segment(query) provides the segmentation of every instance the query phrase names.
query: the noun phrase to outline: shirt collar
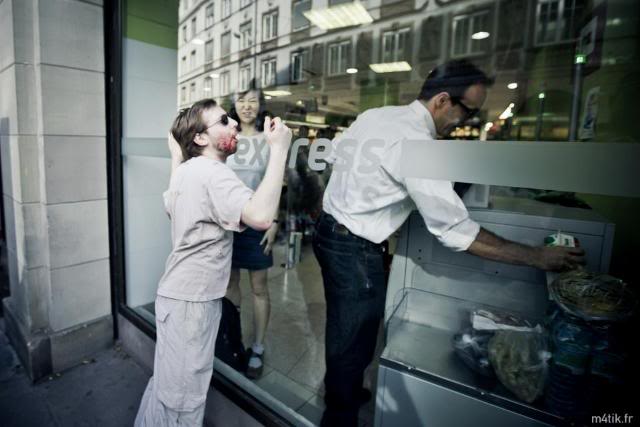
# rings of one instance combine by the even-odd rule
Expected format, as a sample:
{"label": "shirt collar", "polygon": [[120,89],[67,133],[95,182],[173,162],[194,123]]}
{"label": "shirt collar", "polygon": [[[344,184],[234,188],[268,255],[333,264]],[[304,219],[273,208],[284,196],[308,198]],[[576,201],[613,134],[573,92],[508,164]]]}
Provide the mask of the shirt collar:
{"label": "shirt collar", "polygon": [[432,116],[429,111],[419,100],[414,100],[409,106],[417,115],[422,121],[422,123],[427,129],[432,136],[436,135],[435,123],[434,122]]}

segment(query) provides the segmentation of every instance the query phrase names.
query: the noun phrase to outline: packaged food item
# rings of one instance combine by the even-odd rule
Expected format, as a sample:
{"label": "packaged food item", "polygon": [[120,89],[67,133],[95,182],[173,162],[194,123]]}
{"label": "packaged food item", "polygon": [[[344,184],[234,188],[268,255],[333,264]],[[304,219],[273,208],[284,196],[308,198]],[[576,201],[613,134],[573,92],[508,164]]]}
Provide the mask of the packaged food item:
{"label": "packaged food item", "polygon": [[547,362],[551,356],[549,352],[544,334],[537,332],[523,332],[508,330],[501,330],[496,332],[489,342],[489,359],[495,371],[496,375],[503,385],[523,401],[530,403],[542,395],[547,373]]}
{"label": "packaged food item", "polygon": [[493,332],[488,332],[476,331],[472,328],[468,328],[453,336],[453,344],[455,352],[470,369],[477,373],[486,377],[494,377],[495,375],[488,358],[488,345],[489,341],[493,336]]}
{"label": "packaged food item", "polygon": [[496,312],[485,309],[473,310],[471,314],[471,323],[474,330],[481,331],[514,330],[516,331],[529,332],[533,331],[542,332],[542,328],[540,325],[532,326],[530,322],[514,314],[503,312]]}
{"label": "packaged food item", "polygon": [[549,287],[549,295],[565,312],[587,321],[613,322],[628,319],[635,310],[637,303],[636,297],[625,282],[609,275],[600,273],[594,273],[582,269],[580,270],[573,270],[559,274]]}
{"label": "packaged food item", "polygon": [[578,247],[579,245],[577,240],[574,236],[562,233],[559,231],[555,233],[548,236],[544,239],[544,246],[553,246],[574,247]]}

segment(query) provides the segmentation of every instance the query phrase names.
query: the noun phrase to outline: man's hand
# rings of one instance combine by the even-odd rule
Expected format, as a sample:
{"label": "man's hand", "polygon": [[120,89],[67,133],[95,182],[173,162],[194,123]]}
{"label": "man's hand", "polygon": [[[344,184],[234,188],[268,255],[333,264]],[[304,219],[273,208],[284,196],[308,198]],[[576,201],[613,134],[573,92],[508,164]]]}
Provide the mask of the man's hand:
{"label": "man's hand", "polygon": [[585,263],[583,250],[579,248],[562,247],[558,246],[554,247],[535,247],[524,245],[504,239],[485,229],[481,228],[477,236],[468,249],[468,252],[474,255],[500,262],[522,265],[527,265],[550,271],[560,271],[575,268],[580,265]]}
{"label": "man's hand", "polygon": [[281,119],[277,117],[273,119],[267,116],[265,119],[264,128],[264,132],[267,142],[271,149],[278,149],[282,151],[287,152],[290,146],[292,137],[292,132],[287,126],[282,123]]}
{"label": "man's hand", "polygon": [[259,244],[265,246],[263,252],[265,255],[269,255],[271,251],[277,235],[279,227],[277,222],[274,222],[269,229],[265,232],[264,236]]}
{"label": "man's hand", "polygon": [[168,135],[168,146],[171,156],[172,160],[177,160],[175,161],[181,162],[183,161],[183,157],[181,148],[180,146],[173,136],[171,132],[169,132]]}
{"label": "man's hand", "polygon": [[583,249],[570,247],[554,246],[555,247],[541,247],[537,248],[537,254],[534,266],[546,271],[561,271],[574,269],[585,264],[584,254],[585,254]]}

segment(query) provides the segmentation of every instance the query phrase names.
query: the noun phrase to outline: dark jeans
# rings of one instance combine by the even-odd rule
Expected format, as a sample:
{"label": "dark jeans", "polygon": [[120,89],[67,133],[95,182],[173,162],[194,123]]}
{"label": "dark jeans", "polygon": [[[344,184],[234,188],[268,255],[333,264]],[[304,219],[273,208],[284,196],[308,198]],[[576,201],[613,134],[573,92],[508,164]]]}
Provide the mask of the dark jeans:
{"label": "dark jeans", "polygon": [[331,216],[323,212],[316,225],[316,233],[313,240],[314,251],[322,270],[327,312],[325,345],[326,349],[325,400],[326,406],[321,426],[358,426],[358,415],[364,370],[373,359],[379,325],[384,312],[386,288],[386,279],[384,267],[384,250],[382,244],[375,244],[350,233]]}

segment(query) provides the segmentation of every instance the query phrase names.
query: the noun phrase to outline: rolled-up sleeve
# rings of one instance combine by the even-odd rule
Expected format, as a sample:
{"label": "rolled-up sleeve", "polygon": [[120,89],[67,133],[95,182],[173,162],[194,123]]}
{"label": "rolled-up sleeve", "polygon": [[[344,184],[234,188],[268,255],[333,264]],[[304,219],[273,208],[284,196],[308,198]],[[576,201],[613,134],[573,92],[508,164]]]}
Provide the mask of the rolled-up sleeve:
{"label": "rolled-up sleeve", "polygon": [[233,231],[243,231],[246,227],[241,224],[241,217],[243,208],[253,195],[253,191],[244,184],[230,168],[223,166],[216,174],[215,178],[208,183],[209,202],[211,203],[212,219],[226,230]]}
{"label": "rolled-up sleeve", "polygon": [[466,251],[476,238],[480,229],[480,225],[471,219],[467,210],[462,201],[453,189],[452,182],[435,180],[416,178],[404,178],[404,185],[422,216],[429,231],[446,247],[456,251]]}

